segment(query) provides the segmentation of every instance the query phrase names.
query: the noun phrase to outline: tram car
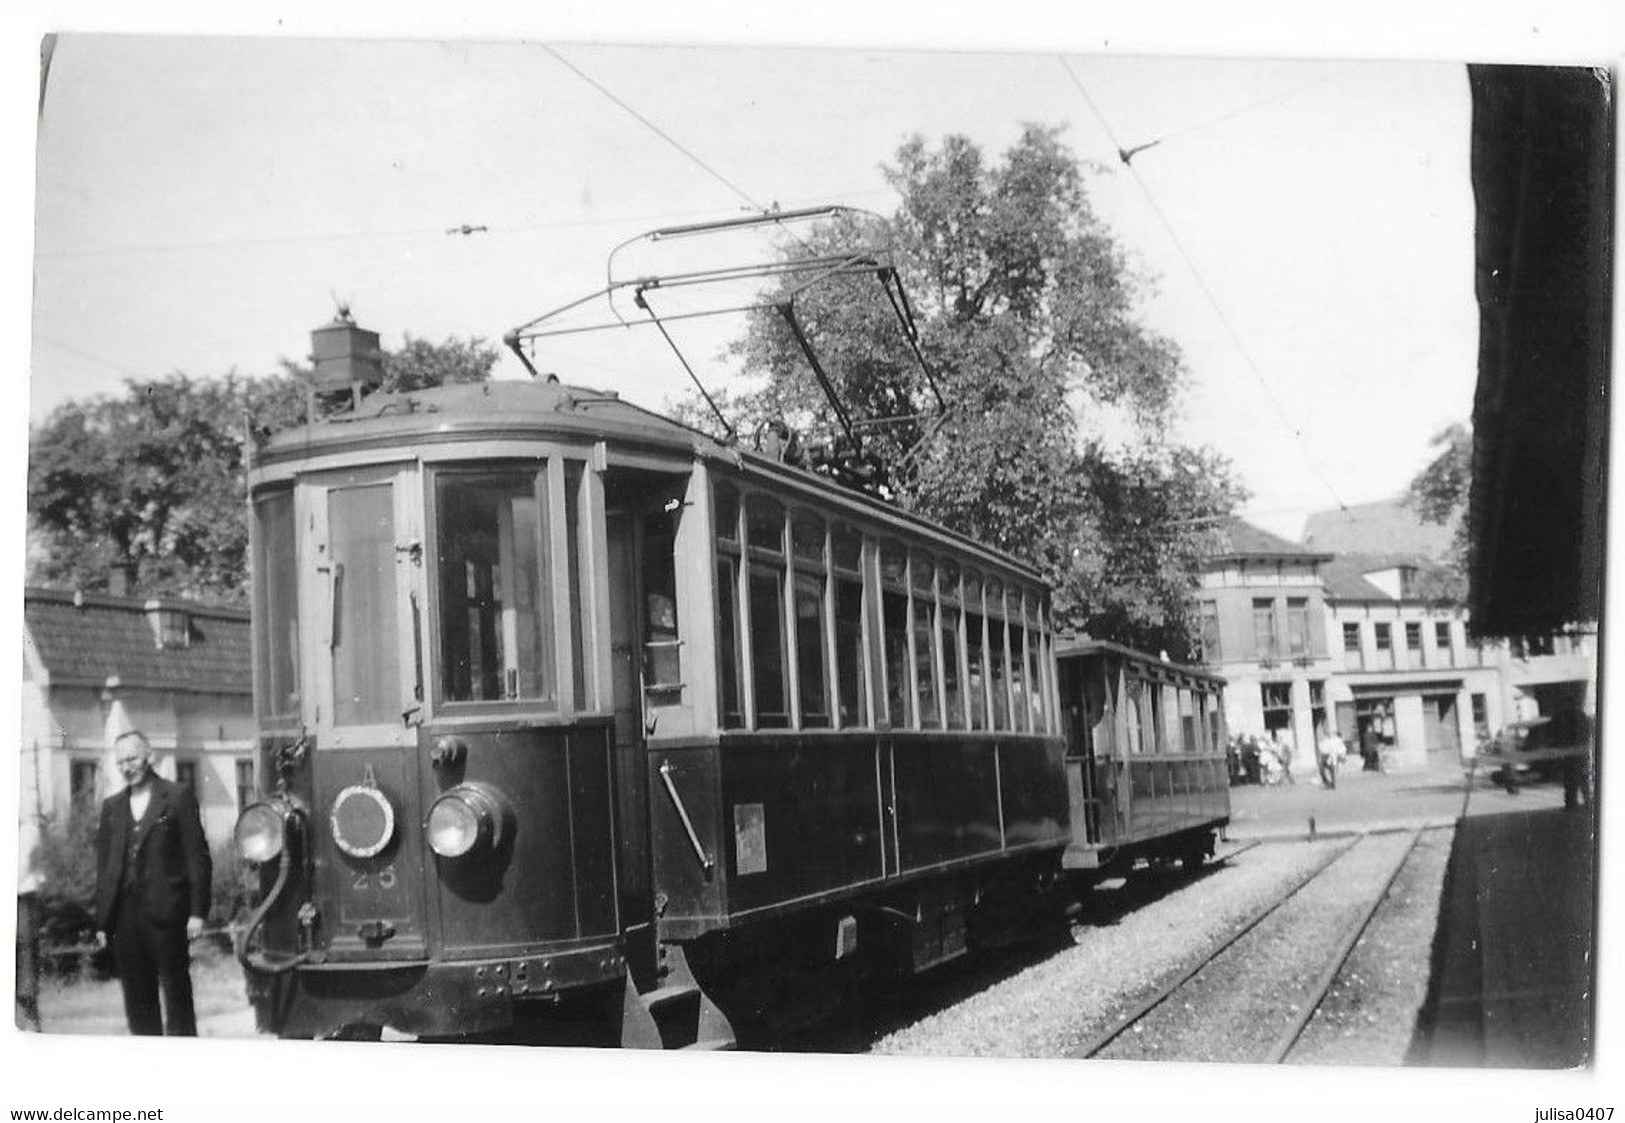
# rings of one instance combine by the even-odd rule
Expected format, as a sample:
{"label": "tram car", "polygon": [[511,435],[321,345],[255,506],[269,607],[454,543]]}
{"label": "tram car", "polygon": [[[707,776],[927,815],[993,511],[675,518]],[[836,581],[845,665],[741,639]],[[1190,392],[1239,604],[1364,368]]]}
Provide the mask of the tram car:
{"label": "tram car", "polygon": [[1217,837],[1229,821],[1230,805],[1222,677],[1198,668],[1180,665],[1112,642],[1091,641],[1062,644],[1056,654],[1071,822],[1071,839],[1063,857],[1066,869],[1099,876],[1126,874],[1140,861],[1161,865],[1176,860],[1193,871],[1214,853]]}
{"label": "tram car", "polygon": [[255,450],[248,477],[260,799],[241,814],[236,846],[261,871],[262,896],[239,945],[260,1030],[290,1037],[494,1038],[567,1026],[563,1040],[655,1047],[729,1047],[739,1024],[793,1004],[834,1000],[846,981],[895,966],[917,972],[1030,928],[1034,915],[1055,915],[1080,813],[1067,785],[1081,765],[1090,844],[1121,838],[1123,826],[1102,809],[1116,786],[1137,791],[1139,772],[1112,773],[1102,739],[1064,740],[1048,593],[1038,573],[1014,559],[759,451],[722,443],[608,394],[539,378],[360,396],[349,409],[272,436]]}

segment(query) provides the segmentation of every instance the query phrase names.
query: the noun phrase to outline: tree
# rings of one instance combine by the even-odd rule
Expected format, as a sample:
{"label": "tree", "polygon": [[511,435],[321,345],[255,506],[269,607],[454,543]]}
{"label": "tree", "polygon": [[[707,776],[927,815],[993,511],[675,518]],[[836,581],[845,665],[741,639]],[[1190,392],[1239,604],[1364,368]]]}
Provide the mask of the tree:
{"label": "tree", "polygon": [[1423,521],[1455,528],[1444,570],[1428,575],[1418,595],[1453,604],[1464,604],[1467,596],[1469,539],[1467,509],[1471,486],[1473,441],[1471,427],[1459,421],[1438,432],[1428,444],[1434,458],[1410,481],[1403,500]]}
{"label": "tree", "polygon": [[[1057,588],[1056,611],[1062,625],[1183,655],[1189,648],[1189,608],[1205,531],[1242,498],[1227,463],[1211,451],[1182,449],[1162,439],[1186,378],[1178,348],[1137,320],[1143,283],[1088,201],[1084,169],[1052,128],[1033,126],[992,166],[965,137],[948,136],[934,149],[917,137],[902,145],[886,175],[903,199],[899,210],[877,229],[845,216],[822,226],[789,250],[789,256],[812,256],[863,243],[888,246],[913,307],[929,378],[916,360],[891,308],[870,277],[846,276],[793,294],[796,317],[861,433],[862,451],[852,456],[881,496],[1029,561]],[[734,398],[747,430],[781,416],[816,439],[839,434],[838,425],[780,312],[754,312],[735,353],[763,386]],[[1081,443],[1076,411],[1111,406],[1140,427],[1139,447],[1119,454]],[[774,300],[790,302],[793,279],[780,282]]]}
{"label": "tree", "polygon": [[[64,403],[31,433],[28,496],[30,519],[29,582],[50,587],[107,588],[112,572],[120,569],[141,592],[232,603],[246,602],[247,532],[243,450],[246,424],[273,431],[304,422],[307,398],[299,367],[284,360],[284,375],[254,378],[231,373],[216,379],[193,379],[178,372],[159,379],[126,381],[124,395]],[[386,383],[403,389],[486,378],[498,353],[475,339],[435,345],[408,337],[401,351],[385,355]]]}

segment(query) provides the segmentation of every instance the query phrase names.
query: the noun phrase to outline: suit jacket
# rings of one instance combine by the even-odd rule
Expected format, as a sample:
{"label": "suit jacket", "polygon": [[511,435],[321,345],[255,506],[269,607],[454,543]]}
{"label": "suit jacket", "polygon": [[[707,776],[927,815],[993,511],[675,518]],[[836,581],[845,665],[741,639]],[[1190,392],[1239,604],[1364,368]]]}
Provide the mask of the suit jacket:
{"label": "suit jacket", "polygon": [[[97,877],[96,916],[98,927],[110,931],[116,908],[137,908],[145,921],[165,927],[184,927],[189,916],[207,917],[210,909],[212,865],[196,802],[187,787],[154,776],[146,815],[138,825],[131,818],[129,789],[108,798],[102,804],[96,840]],[[121,904],[120,890],[129,879],[132,892]],[[137,863],[131,877],[126,879],[126,860]]]}

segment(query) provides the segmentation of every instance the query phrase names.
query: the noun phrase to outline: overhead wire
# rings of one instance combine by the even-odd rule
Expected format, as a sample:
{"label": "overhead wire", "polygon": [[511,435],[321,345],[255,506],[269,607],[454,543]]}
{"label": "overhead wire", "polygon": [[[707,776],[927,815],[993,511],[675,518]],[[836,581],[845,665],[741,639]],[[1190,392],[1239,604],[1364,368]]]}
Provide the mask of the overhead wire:
{"label": "overhead wire", "polygon": [[651,120],[573,63],[555,48],[546,44],[539,44],[544,51],[663,140],[757,211],[766,214],[770,210]]}
{"label": "overhead wire", "polygon": [[1331,496],[1340,510],[1347,510],[1347,505],[1310,449],[1302,431],[1288,413],[1255,360],[1192,256],[1187,250],[1147,184],[1132,161],[1133,154],[1152,145],[1148,144],[1126,150],[1066,57],[1056,57],[1108,137],[1135,181],[1229,337],[1277,414],[1299,443],[1304,458]]}

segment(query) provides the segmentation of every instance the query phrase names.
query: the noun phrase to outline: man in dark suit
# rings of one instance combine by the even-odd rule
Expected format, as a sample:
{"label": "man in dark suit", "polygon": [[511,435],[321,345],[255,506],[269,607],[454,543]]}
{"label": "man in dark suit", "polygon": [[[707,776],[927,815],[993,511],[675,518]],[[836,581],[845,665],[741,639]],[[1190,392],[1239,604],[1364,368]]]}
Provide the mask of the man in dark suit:
{"label": "man in dark suit", "polygon": [[[102,803],[96,840],[98,941],[111,946],[122,988],[128,1026],[133,1035],[197,1035],[190,976],[189,943],[202,933],[210,902],[211,862],[195,799],[185,787],[154,775],[150,747],[145,735],[133,730],[116,738],[115,761],[128,786]],[[163,1013],[160,1017],[159,988],[163,992]]]}

